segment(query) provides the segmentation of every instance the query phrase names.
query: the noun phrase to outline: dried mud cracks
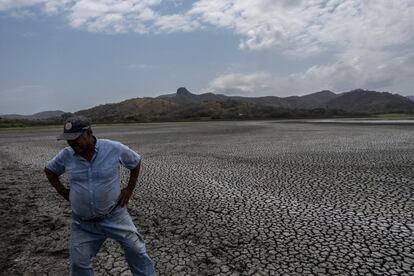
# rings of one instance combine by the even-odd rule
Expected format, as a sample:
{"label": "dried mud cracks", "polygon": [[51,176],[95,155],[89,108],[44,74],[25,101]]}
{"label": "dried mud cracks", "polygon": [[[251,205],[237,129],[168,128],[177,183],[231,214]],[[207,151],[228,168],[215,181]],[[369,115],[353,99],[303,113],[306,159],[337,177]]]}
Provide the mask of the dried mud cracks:
{"label": "dried mud cracks", "polygon": [[[292,124],[271,122],[220,122],[216,123],[182,123],[137,125],[94,128],[97,136],[122,141],[143,155],[143,167],[140,180],[129,206],[130,213],[146,240],[148,252],[155,262],[158,275],[414,275],[414,126]],[[55,141],[54,137],[60,130],[0,131],[1,263],[0,271],[7,275],[65,275],[69,273],[67,244],[70,212],[69,207],[48,185],[42,172],[44,165],[64,144]],[[108,240],[93,261],[96,275],[131,275],[118,244]],[[122,170],[124,183],[127,174]]]}

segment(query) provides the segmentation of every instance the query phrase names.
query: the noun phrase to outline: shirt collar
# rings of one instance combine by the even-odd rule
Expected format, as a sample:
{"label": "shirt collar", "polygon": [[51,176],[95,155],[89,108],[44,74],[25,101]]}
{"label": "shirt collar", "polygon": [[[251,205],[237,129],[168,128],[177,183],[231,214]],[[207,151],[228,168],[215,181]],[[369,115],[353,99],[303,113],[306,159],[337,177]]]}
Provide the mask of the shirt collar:
{"label": "shirt collar", "polygon": [[99,147],[101,143],[100,139],[99,139],[94,136],[93,136],[96,142],[95,145],[95,152],[97,153],[99,151]]}

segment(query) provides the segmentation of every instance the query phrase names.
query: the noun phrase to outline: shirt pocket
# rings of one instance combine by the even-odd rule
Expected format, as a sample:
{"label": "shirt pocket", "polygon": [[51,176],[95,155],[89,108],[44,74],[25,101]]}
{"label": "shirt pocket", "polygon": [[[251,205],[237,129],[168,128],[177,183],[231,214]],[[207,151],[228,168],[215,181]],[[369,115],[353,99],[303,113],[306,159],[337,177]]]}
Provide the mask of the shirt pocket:
{"label": "shirt pocket", "polygon": [[83,182],[88,180],[88,170],[86,169],[72,169],[68,171],[68,174],[70,182]]}
{"label": "shirt pocket", "polygon": [[105,167],[101,169],[98,170],[97,175],[98,179],[101,181],[107,181],[112,179],[116,177],[117,177],[118,171],[118,167],[114,166],[110,166],[112,167]]}

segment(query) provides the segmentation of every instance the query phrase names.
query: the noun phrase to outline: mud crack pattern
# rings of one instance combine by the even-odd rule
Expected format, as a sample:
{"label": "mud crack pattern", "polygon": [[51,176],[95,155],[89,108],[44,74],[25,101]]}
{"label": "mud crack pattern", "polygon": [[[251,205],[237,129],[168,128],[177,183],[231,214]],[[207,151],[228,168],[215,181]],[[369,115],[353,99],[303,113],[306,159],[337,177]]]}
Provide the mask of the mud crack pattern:
{"label": "mud crack pattern", "polygon": [[[297,124],[270,122],[170,123],[98,127],[94,129],[97,136],[121,141],[139,152],[143,158],[143,167],[139,183],[128,207],[131,215],[145,237],[148,251],[155,263],[158,275],[414,275],[414,126],[373,125]],[[64,144],[53,140],[60,129],[32,129],[23,131],[0,130],[1,210],[1,269],[5,275],[65,275],[69,273],[67,246],[70,211],[68,204],[62,201],[47,183],[42,172],[44,165]],[[119,246],[108,239],[93,261],[97,275],[131,275]],[[122,170],[124,186],[128,171]]]}

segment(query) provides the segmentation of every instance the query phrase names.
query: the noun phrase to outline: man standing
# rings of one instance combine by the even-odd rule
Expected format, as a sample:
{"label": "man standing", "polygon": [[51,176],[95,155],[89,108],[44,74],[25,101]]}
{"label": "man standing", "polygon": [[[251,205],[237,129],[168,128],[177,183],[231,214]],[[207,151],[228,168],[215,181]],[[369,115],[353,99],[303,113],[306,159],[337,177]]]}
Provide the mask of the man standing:
{"label": "man standing", "polygon": [[[63,132],[57,140],[66,140],[69,146],[60,151],[54,158],[47,163],[45,170],[48,180],[60,195],[70,202],[72,211],[70,242],[70,256],[72,275],[93,275],[93,269],[91,263],[91,257],[95,256],[106,238],[111,238],[117,241],[123,249],[130,269],[134,275],[155,275],[154,265],[146,252],[144,240],[133,223],[126,206],[133,192],[139,175],[141,160],[140,155],[121,143],[105,139],[98,139],[93,135],[89,120],[81,115],[67,119]],[[128,186],[121,190],[120,185],[119,164],[131,170]],[[60,182],[59,176],[66,172],[69,177],[69,190]]]}

